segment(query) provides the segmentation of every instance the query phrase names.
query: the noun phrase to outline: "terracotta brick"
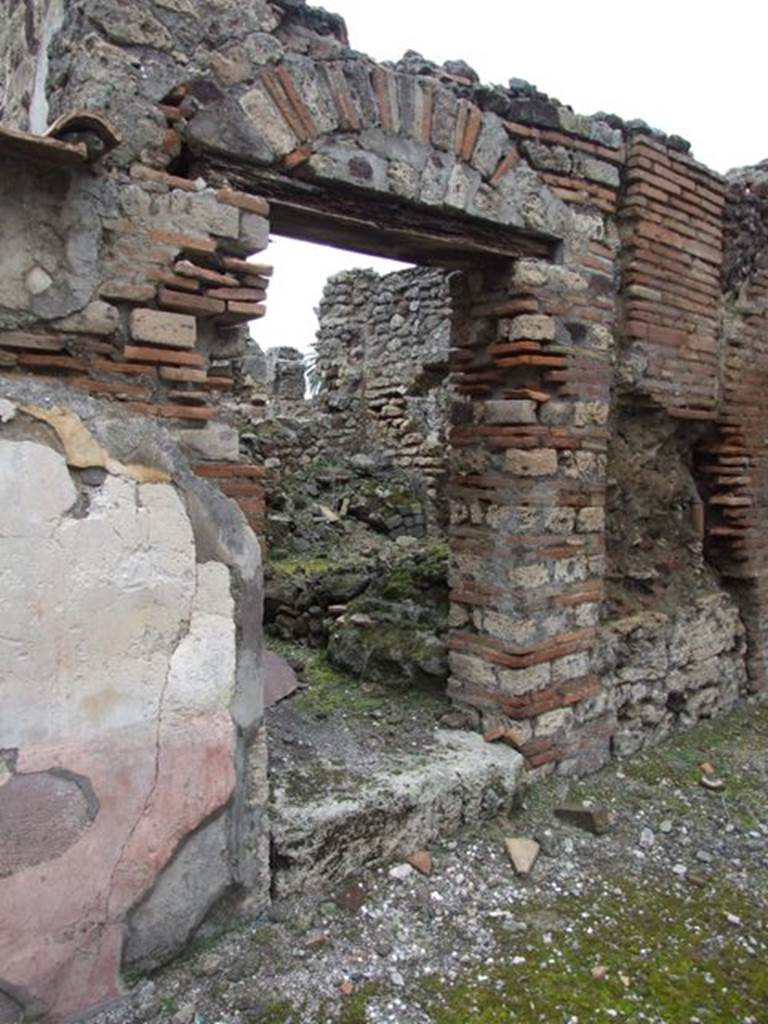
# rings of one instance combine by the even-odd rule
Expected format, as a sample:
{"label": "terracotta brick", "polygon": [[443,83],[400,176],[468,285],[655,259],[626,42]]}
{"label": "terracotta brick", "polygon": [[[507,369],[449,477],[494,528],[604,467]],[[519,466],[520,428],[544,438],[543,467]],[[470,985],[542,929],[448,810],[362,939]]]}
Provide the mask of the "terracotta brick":
{"label": "terracotta brick", "polygon": [[20,353],[17,358],[18,365],[22,367],[79,371],[87,369],[89,363],[82,359],[67,355]]}
{"label": "terracotta brick", "polygon": [[252,465],[237,463],[198,463],[193,468],[196,474],[203,477],[222,478],[233,477],[262,478],[266,472],[262,465]]}
{"label": "terracotta brick", "polygon": [[174,365],[204,367],[207,359],[201,354],[193,352],[135,346],[126,345],[123,354],[126,360],[133,360],[144,363],[165,363]]}
{"label": "terracotta brick", "polygon": [[210,239],[179,233],[155,230],[151,230],[148,235],[152,240],[185,251],[210,255],[216,252],[216,243]]}
{"label": "terracotta brick", "polygon": [[204,317],[224,313],[227,305],[222,301],[191,294],[173,292],[166,288],[161,288],[158,297],[159,304],[170,309],[183,312],[192,316]]}
{"label": "terracotta brick", "polygon": [[421,113],[418,136],[421,142],[428,146],[430,141],[434,99],[433,98],[433,89],[431,84],[424,82],[419,82],[417,86],[421,101]]}
{"label": "terracotta brick", "polygon": [[247,288],[210,288],[204,292],[207,297],[227,301],[261,303],[266,297],[266,291],[263,289]]}
{"label": "terracotta brick", "polygon": [[146,415],[156,416],[162,418],[201,420],[210,420],[216,418],[216,410],[209,408],[204,408],[174,404],[155,404],[131,402],[127,406],[131,411]]}
{"label": "terracotta brick", "polygon": [[223,480],[219,485],[222,493],[230,497],[256,497],[263,494],[263,485],[254,481],[229,481]]}
{"label": "terracotta brick", "polygon": [[509,171],[519,163],[520,159],[520,154],[516,147],[513,147],[501,160],[490,180],[490,185],[495,187],[506,175]]}
{"label": "terracotta brick", "polygon": [[221,203],[232,206],[267,217],[269,216],[270,210],[269,203],[263,198],[230,189],[222,189],[217,192],[217,200]]}
{"label": "terracotta brick", "polygon": [[521,341],[512,342],[506,341],[496,342],[488,346],[487,352],[494,357],[512,355],[523,353],[533,353],[540,352],[542,347],[541,342],[537,341]]}
{"label": "terracotta brick", "polygon": [[285,121],[299,141],[306,141],[312,138],[314,133],[308,126],[296,110],[285,92],[282,82],[275,72],[268,68],[261,68],[260,77],[269,95]]}
{"label": "terracotta brick", "polygon": [[[130,176],[135,180],[164,185],[170,189],[178,189],[190,192],[199,192],[201,188],[199,182],[173,175],[157,169],[140,164],[133,164],[130,169]],[[177,132],[173,135],[178,138]]]}
{"label": "terracotta brick", "polygon": [[147,364],[128,363],[106,359],[95,359],[91,362],[90,367],[94,372],[98,372],[114,374],[137,375],[146,375],[155,376],[157,371],[155,366]]}
{"label": "terracotta brick", "polygon": [[481,111],[472,104],[468,111],[465,127],[458,154],[463,161],[469,162],[473,155],[483,121],[483,117]]}
{"label": "terracotta brick", "polygon": [[36,334],[20,331],[1,331],[0,336],[0,346],[14,348],[49,351],[59,351],[64,348],[66,339],[64,336],[45,334]]}
{"label": "terracotta brick", "polygon": [[253,497],[242,497],[236,500],[239,507],[246,515],[254,517],[263,516],[266,511],[266,502],[265,498]]}
{"label": "terracotta brick", "polygon": [[266,315],[266,306],[262,304],[234,301],[229,301],[226,306],[227,312],[251,319],[261,318]]}
{"label": "terracotta brick", "polygon": [[312,146],[305,145],[294,150],[283,158],[282,165],[286,170],[292,170],[302,165],[308,161],[312,155]]}
{"label": "terracotta brick", "polygon": [[513,399],[527,399],[539,403],[544,403],[550,401],[551,395],[547,392],[535,389],[522,387],[511,389],[504,392],[506,398]]}
{"label": "terracotta brick", "polygon": [[114,397],[127,400],[149,399],[149,391],[145,386],[126,382],[108,382],[84,376],[83,377],[71,378],[67,380],[67,385],[87,394],[108,394]]}
{"label": "terracotta brick", "polygon": [[391,75],[387,70],[379,66],[375,66],[372,71],[371,76],[375,95],[379,111],[379,115],[382,128],[386,131],[393,131],[395,127],[394,113],[392,107],[393,91],[391,87]]}
{"label": "terracotta brick", "polygon": [[192,389],[179,389],[175,390],[171,390],[166,394],[170,404],[179,403],[198,405],[204,405],[207,401],[209,396],[206,391],[200,391]]}
{"label": "terracotta brick", "polygon": [[240,274],[240,287],[259,290],[266,292],[269,288],[270,280],[269,278],[257,275],[246,275]]}
{"label": "terracotta brick", "polygon": [[453,150],[457,156],[460,156],[469,114],[469,102],[461,98],[458,102],[457,114],[454,128],[453,139]]}
{"label": "terracotta brick", "polygon": [[299,119],[309,139],[314,138],[318,132],[311,110],[304,101],[287,67],[279,64],[276,69],[276,74],[282,86],[286,96]]}
{"label": "terracotta brick", "polygon": [[103,284],[99,290],[99,297],[114,302],[127,302],[143,304],[150,302],[155,298],[156,292],[155,286],[151,284],[115,281],[110,281]]}
{"label": "terracotta brick", "polygon": [[[186,278],[169,271],[163,270],[156,268],[149,268],[146,273],[148,279],[157,282],[174,289],[189,292],[199,292],[201,286],[200,281],[190,278]],[[156,294],[156,289],[153,289],[153,294]]]}
{"label": "terracotta brick", "polygon": [[275,269],[270,265],[256,263],[233,257],[225,256],[221,258],[224,268],[235,273],[241,273],[263,277],[271,277]]}
{"label": "terracotta brick", "polygon": [[517,356],[501,357],[494,358],[494,362],[499,366],[506,367],[530,366],[533,367],[562,367],[566,365],[566,357],[558,356],[527,354]]}
{"label": "terracotta brick", "polygon": [[350,93],[349,87],[340,65],[328,62],[323,68],[336,109],[339,120],[340,128],[347,131],[358,131],[361,126],[360,117],[356,109]]}
{"label": "terracotta brick", "polygon": [[185,278],[189,278],[206,283],[223,287],[235,287],[239,286],[239,280],[231,274],[223,274],[198,265],[188,260],[183,260],[175,262],[174,269],[175,274]]}
{"label": "terracotta brick", "polygon": [[158,372],[161,379],[173,382],[198,383],[206,383],[207,379],[207,374],[206,370],[175,367],[161,366]]}

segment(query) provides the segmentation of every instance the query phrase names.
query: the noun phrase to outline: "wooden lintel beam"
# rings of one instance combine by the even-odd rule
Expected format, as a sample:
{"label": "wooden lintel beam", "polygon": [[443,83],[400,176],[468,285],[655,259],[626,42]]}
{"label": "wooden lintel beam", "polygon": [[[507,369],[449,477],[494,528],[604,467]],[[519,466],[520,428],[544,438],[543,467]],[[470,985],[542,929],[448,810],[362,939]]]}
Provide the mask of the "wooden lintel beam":
{"label": "wooden lintel beam", "polygon": [[278,234],[358,252],[421,264],[465,268],[482,263],[498,262],[528,256],[552,259],[557,240],[535,235],[450,212],[437,210],[340,186],[327,186],[286,177],[259,169],[221,162],[220,157],[212,167],[209,163],[203,172],[208,180],[265,197],[270,201],[272,229]]}

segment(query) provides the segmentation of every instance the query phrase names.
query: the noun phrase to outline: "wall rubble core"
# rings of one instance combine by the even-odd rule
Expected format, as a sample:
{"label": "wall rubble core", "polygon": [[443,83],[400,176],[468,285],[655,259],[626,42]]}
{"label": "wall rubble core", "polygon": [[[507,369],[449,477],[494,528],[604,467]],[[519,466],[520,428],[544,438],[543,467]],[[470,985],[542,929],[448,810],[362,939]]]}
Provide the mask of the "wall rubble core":
{"label": "wall rubble core", "polygon": [[[6,675],[0,719],[0,804],[12,826],[0,839],[0,1001],[57,1022],[116,998],[123,966],[158,964],[178,950],[216,900],[237,891],[251,914],[269,903],[265,746],[261,714],[261,562],[256,536],[265,528],[264,466],[240,458],[240,436],[264,406],[249,370],[248,324],[263,318],[272,267],[260,262],[271,231],[407,260],[425,267],[383,284],[359,276],[332,281],[325,299],[324,401],[341,445],[364,424],[377,445],[392,445],[450,506],[451,698],[489,721],[515,723],[529,770],[583,772],[765,688],[768,471],[762,425],[768,369],[768,172],[764,164],[723,178],[692,159],[684,141],[611,116],[582,117],[523,83],[488,88],[456,65],[440,68],[411,51],[395,64],[378,64],[350,49],[342,20],[297,0],[198,0],[194,3],[32,0],[13,4],[0,29],[0,490],[0,553]],[[436,344],[413,395],[386,369],[394,346],[404,359],[429,334]],[[288,361],[273,368],[300,396]]]}

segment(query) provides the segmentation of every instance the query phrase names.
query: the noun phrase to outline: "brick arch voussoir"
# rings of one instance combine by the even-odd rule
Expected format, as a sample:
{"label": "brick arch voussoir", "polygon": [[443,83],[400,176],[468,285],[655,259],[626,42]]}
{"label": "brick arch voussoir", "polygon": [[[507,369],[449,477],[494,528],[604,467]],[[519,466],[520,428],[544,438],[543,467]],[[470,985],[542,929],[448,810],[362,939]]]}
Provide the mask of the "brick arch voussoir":
{"label": "brick arch voussoir", "polygon": [[[551,182],[527,162],[520,139],[503,119],[455,93],[450,86],[429,77],[397,71],[363,56],[327,61],[294,54],[256,70],[252,82],[235,90],[220,107],[222,144],[210,139],[210,131],[204,144],[226,153],[227,118],[236,115],[245,122],[245,132],[260,143],[252,149],[254,162],[290,175],[308,175],[341,182],[435,208],[440,206],[485,220],[561,237],[571,211]],[[205,105],[190,118],[193,126],[197,117],[211,117]],[[534,197],[521,212],[519,195]]]}

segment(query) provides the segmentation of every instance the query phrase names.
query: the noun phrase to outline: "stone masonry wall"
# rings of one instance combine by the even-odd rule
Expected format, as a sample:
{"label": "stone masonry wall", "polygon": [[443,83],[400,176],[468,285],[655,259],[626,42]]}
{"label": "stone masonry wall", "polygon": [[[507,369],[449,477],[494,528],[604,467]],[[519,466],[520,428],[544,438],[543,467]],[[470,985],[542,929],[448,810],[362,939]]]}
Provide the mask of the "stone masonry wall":
{"label": "stone masonry wall", "polygon": [[240,324],[264,313],[263,300],[269,270],[242,259],[265,244],[267,204],[167,176],[142,165],[108,175],[98,157],[108,144],[90,125],[62,138],[23,135],[3,128],[0,170],[4,239],[0,268],[0,490],[0,572],[7,585],[1,600],[7,672],[3,689],[0,789],[3,836],[0,846],[0,996],[14,1011],[60,1021],[119,996],[124,969],[153,967],[177,953],[216,902],[236,892],[256,914],[269,904],[266,760],[262,715],[260,551],[249,525],[261,529],[263,513],[262,467],[240,463],[237,425],[217,416],[210,397],[236,391],[230,360],[245,350]]}
{"label": "stone masonry wall", "polygon": [[[341,20],[300,3],[254,3],[245,13],[229,0],[204,0],[184,13],[144,0],[128,18],[114,18],[110,0],[91,0],[69,11],[49,47],[48,97],[52,115],[85,105],[111,114],[122,140],[107,161],[111,175],[190,194],[208,185],[220,205],[231,192],[251,197],[248,217],[266,217],[263,195],[275,203],[274,220],[285,231],[337,242],[388,239],[394,255],[466,270],[456,287],[452,373],[465,405],[454,412],[450,494],[454,507],[454,697],[531,724],[548,711],[579,705],[586,717],[525,747],[531,765],[579,762],[610,748],[611,718],[590,718],[591,699],[602,684],[589,669],[603,596],[606,449],[614,381],[678,417],[715,421],[718,339],[711,313],[719,251],[717,212],[723,204],[723,183],[689,156],[683,141],[613,117],[582,118],[523,83],[490,90],[468,68],[436,65],[411,52],[395,65],[378,65],[351,50]],[[232,249],[257,242],[244,234],[244,207],[237,239],[211,224],[212,247],[196,263],[219,274],[232,269]],[[196,310],[216,326],[236,312],[205,293]],[[71,40],[89,38],[71,68]],[[678,271],[675,286],[662,287],[671,269]],[[155,301],[168,301],[168,281]]]}
{"label": "stone masonry wall", "polygon": [[721,407],[716,433],[700,451],[698,465],[707,507],[706,543],[709,557],[719,567],[738,601],[748,632],[748,664],[752,689],[764,688],[768,663],[768,544],[766,540],[765,511],[768,501],[768,461],[764,426],[768,378],[768,171],[765,163],[735,173],[730,177],[725,210],[724,313],[723,335],[725,344]]}
{"label": "stone masonry wall", "polygon": [[328,281],[319,309],[317,343],[318,405],[330,414],[335,442],[353,446],[359,451],[390,451],[397,465],[424,478],[432,498],[447,474],[447,438],[450,408],[448,361],[452,327],[451,299],[448,278],[444,271],[415,269],[381,276],[371,271],[344,272]]}
{"label": "stone masonry wall", "polygon": [[[727,183],[691,158],[684,141],[611,116],[583,117],[522,82],[488,88],[464,65],[438,66],[411,52],[395,64],[379,64],[350,49],[343,20],[295,0],[138,0],[14,1],[0,27],[0,191],[7,244],[0,256],[0,372],[2,380],[3,565],[27,614],[9,609],[14,712],[5,715],[0,795],[15,826],[4,837],[3,914],[0,992],[51,1021],[81,1013],[118,992],[120,964],[162,960],[220,894],[238,886],[255,910],[263,904],[263,746],[260,742],[258,550],[252,531],[263,518],[262,466],[240,462],[238,432],[256,401],[249,379],[244,325],[263,316],[270,267],[254,263],[272,230],[452,270],[450,371],[453,390],[447,494],[451,519],[451,694],[456,703],[516,726],[529,769],[578,773],[731,702],[739,690],[765,686],[765,544],[768,489],[764,460],[765,200],[760,169]],[[606,509],[611,514],[610,441],[626,429],[627,407],[675,423],[676,467],[702,498],[689,507],[704,552],[725,578],[678,608],[644,607],[603,629],[607,582]],[[70,578],[74,614],[39,555],[46,548]],[[387,382],[376,419],[407,421]],[[85,889],[63,884],[61,872],[74,862],[87,867]],[[125,681],[126,658],[140,666],[141,702]],[[22,694],[43,679],[50,684],[31,710]],[[104,627],[80,637],[77,627],[90,616]]]}

